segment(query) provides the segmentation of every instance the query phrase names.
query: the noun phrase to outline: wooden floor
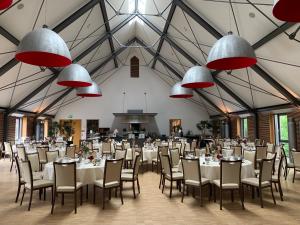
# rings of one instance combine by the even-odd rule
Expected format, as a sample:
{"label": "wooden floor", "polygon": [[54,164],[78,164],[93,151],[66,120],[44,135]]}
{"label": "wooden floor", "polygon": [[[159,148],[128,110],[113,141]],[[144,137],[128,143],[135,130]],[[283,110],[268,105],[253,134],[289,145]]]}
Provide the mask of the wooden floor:
{"label": "wooden floor", "polygon": [[34,195],[32,207],[30,212],[27,211],[28,201],[28,195],[25,195],[23,206],[20,206],[14,202],[16,192],[17,176],[15,171],[9,173],[9,160],[1,160],[0,161],[0,225],[24,225],[51,224],[55,225],[64,224],[71,225],[106,224],[119,225],[123,224],[130,225],[134,224],[145,225],[171,224],[174,225],[185,224],[183,225],[202,224],[210,225],[217,224],[240,225],[249,224],[254,225],[265,224],[295,225],[300,223],[300,178],[299,174],[294,185],[291,181],[291,175],[287,182],[283,182],[284,202],[280,202],[278,193],[276,193],[277,206],[273,204],[269,193],[265,192],[264,196],[265,200],[265,208],[261,210],[258,199],[252,200],[249,193],[247,193],[245,204],[246,210],[242,210],[237,195],[234,203],[231,203],[229,196],[225,196],[224,206],[222,211],[219,210],[219,203],[209,202],[205,196],[204,207],[199,207],[199,201],[190,196],[184,198],[184,203],[181,203],[180,193],[175,189],[173,199],[168,198],[169,189],[168,187],[163,195],[158,188],[159,177],[156,173],[148,172],[140,175],[141,193],[136,199],[133,199],[132,191],[129,183],[125,184],[124,197],[124,205],[121,205],[120,199],[113,197],[111,201],[107,201],[107,208],[103,211],[100,206],[100,194],[97,195],[97,201],[95,205],[91,202],[92,191],[90,187],[90,199],[83,202],[83,205],[78,207],[78,212],[75,216],[73,209],[73,202],[71,196],[67,196],[65,200],[65,205],[61,207],[59,197],[55,208],[54,215],[49,214],[51,209],[49,194],[46,201],[42,201],[38,200],[38,193]]}

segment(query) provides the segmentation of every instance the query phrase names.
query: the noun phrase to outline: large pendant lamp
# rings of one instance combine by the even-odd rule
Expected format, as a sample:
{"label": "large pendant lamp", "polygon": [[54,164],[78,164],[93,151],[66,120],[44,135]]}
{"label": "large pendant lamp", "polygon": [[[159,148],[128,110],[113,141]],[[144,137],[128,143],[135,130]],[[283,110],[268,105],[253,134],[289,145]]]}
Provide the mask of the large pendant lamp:
{"label": "large pendant lamp", "polygon": [[278,19],[283,21],[294,22],[300,22],[300,1],[298,0],[274,0],[273,15]]}
{"label": "large pendant lamp", "polygon": [[3,10],[9,8],[12,4],[13,0],[0,0],[0,10]]}
{"label": "large pendant lamp", "polygon": [[189,98],[193,97],[193,90],[191,89],[185,88],[180,85],[182,85],[181,82],[176,83],[173,87],[172,87],[170,95],[171,98]]}
{"label": "large pendant lamp", "polygon": [[92,81],[88,72],[85,68],[78,64],[71,64],[62,70],[59,75],[58,78],[57,84],[59,85],[71,87],[77,88],[75,87],[87,87],[92,85]]}
{"label": "large pendant lamp", "polygon": [[209,53],[207,60],[207,66],[209,69],[222,70],[231,70],[245,68],[254,65],[257,61],[256,56],[253,49],[249,43],[244,39],[231,33],[223,37],[216,42],[213,46]]}
{"label": "large pendant lamp", "polygon": [[182,81],[182,87],[189,88],[206,88],[210,87],[214,85],[214,82],[212,76],[210,72],[206,67],[198,66],[194,66],[187,71]]}
{"label": "large pendant lamp", "polygon": [[77,96],[86,97],[98,97],[102,96],[102,93],[98,85],[94,82],[92,82],[92,85],[87,87],[81,87],[76,89],[76,92]]}
{"label": "large pendant lamp", "polygon": [[46,28],[40,28],[29,33],[22,39],[17,49],[16,55],[16,59],[22,62],[27,63],[32,65],[48,67],[64,67],[70,65],[72,61],[70,53],[68,48],[66,44],[62,38],[58,34],[51,30]]}

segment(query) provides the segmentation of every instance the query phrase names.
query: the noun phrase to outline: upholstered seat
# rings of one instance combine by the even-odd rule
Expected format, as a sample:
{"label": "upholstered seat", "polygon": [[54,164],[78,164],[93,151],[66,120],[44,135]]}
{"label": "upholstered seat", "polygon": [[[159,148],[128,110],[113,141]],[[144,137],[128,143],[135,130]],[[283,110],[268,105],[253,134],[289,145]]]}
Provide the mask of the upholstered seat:
{"label": "upholstered seat", "polygon": [[179,167],[173,167],[172,170],[173,173],[179,172]]}
{"label": "upholstered seat", "polygon": [[133,169],[122,169],[122,174],[125,173],[133,174],[131,173],[133,173]]}
{"label": "upholstered seat", "polygon": [[[115,181],[111,181],[113,182],[109,182],[105,184],[106,189],[107,188],[110,188],[119,186],[119,182]],[[105,180],[102,179],[94,181],[94,185],[102,188],[104,187],[104,181]]]}
{"label": "upholstered seat", "polygon": [[[185,180],[185,184],[188,185],[194,186],[198,186],[200,185],[200,181],[192,180]],[[209,182],[209,179],[205,178],[201,178],[201,181],[202,185],[209,184],[210,180]]]}
{"label": "upholstered seat", "polygon": [[[247,179],[242,179],[242,183],[245,184],[253,186],[259,187],[259,178],[245,178]],[[262,187],[270,186],[270,182],[268,181],[263,181],[261,184]]]}
{"label": "upholstered seat", "polygon": [[[183,173],[179,172],[172,172],[172,179],[175,180],[179,180],[183,179]],[[167,177],[165,178],[171,179],[171,175],[169,174],[164,175]]]}
{"label": "upholstered seat", "polygon": [[272,177],[272,181],[278,181],[278,176],[277,175],[273,175]]}
{"label": "upholstered seat", "polygon": [[[223,184],[222,187],[224,189],[239,189],[239,184],[235,183],[225,183],[227,184]],[[214,180],[213,183],[219,187],[220,187],[220,180]]]}
{"label": "upholstered seat", "polygon": [[[53,182],[49,180],[34,180],[33,183],[33,189],[37,189],[47,187],[49,187],[53,185]],[[31,189],[31,185],[27,183],[25,183],[25,187],[28,189]]]}
{"label": "upholstered seat", "polygon": [[[58,193],[59,192],[73,192],[75,191],[75,187],[73,186],[58,186],[56,188]],[[84,185],[80,182],[76,182],[76,189],[78,189],[82,187]]]}

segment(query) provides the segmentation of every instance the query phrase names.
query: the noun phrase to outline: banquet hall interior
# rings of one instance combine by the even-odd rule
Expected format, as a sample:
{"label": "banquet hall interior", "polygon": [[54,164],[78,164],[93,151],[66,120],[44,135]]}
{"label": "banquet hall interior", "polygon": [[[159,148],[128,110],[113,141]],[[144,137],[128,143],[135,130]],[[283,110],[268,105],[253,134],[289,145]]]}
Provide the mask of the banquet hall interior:
{"label": "banquet hall interior", "polygon": [[267,224],[294,225],[300,223],[300,84],[300,0],[295,0],[0,0],[0,224],[11,225],[86,224],[191,225],[195,224],[222,225],[248,224],[253,225]]}

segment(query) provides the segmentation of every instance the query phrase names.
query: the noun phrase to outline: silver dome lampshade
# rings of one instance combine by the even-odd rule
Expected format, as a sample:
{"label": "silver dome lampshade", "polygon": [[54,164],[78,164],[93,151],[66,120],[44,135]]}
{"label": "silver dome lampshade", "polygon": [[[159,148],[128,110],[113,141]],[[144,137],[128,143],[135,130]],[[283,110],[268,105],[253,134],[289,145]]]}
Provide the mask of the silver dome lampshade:
{"label": "silver dome lampshade", "polygon": [[172,87],[170,95],[171,98],[189,98],[193,97],[193,90],[191,89],[185,88],[180,85],[182,85],[181,82],[176,83],[173,87]]}
{"label": "silver dome lampshade", "polygon": [[76,92],[77,96],[86,97],[98,97],[102,96],[102,93],[99,86],[94,82],[92,82],[92,85],[87,87],[81,87],[76,89]]}
{"label": "silver dome lampshade", "polygon": [[39,66],[50,67],[64,67],[70,65],[72,62],[70,53],[68,48],[66,44],[62,38],[58,34],[51,30],[46,28],[40,28],[29,33],[22,39],[17,49],[15,57],[19,61],[33,65]]}
{"label": "silver dome lampshade", "polygon": [[210,87],[214,85],[214,82],[212,76],[210,72],[206,67],[198,66],[194,66],[187,71],[182,81],[182,87],[189,88],[206,88]]}
{"label": "silver dome lampshade", "polygon": [[3,10],[8,8],[12,5],[13,1],[14,0],[0,0],[0,10]]}
{"label": "silver dome lampshade", "polygon": [[207,60],[207,65],[206,65],[209,69],[222,70],[231,70],[245,68],[254,65],[257,61],[256,56],[252,47],[246,40],[240,37],[235,35],[230,34],[223,37],[216,42],[213,46],[209,53]]}
{"label": "silver dome lampshade", "polygon": [[57,84],[59,85],[71,87],[87,87],[92,85],[92,81],[88,72],[85,68],[78,64],[71,64],[63,69],[59,74]]}
{"label": "silver dome lampshade", "polygon": [[275,17],[280,20],[290,22],[300,22],[300,1],[298,0],[274,0],[273,14],[274,16]]}

